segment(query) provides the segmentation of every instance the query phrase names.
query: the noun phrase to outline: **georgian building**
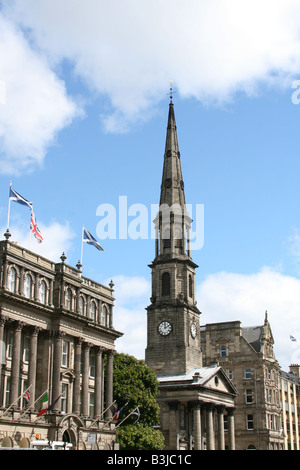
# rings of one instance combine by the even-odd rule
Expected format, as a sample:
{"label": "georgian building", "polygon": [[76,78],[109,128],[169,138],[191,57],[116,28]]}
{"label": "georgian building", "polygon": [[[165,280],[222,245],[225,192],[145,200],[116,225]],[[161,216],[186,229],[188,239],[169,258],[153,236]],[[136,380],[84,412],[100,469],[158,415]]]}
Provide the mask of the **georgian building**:
{"label": "georgian building", "polygon": [[208,366],[217,362],[225,371],[239,393],[236,399],[235,422],[235,428],[236,450],[284,450],[284,436],[282,432],[282,409],[280,395],[280,367],[273,351],[274,340],[266,311],[263,325],[249,327],[242,327],[240,321],[224,322],[207,324],[201,328],[203,359],[204,364]]}
{"label": "georgian building", "polygon": [[290,368],[289,372],[280,371],[280,396],[282,412],[282,424],[281,433],[284,439],[284,446],[285,450],[300,450],[300,364],[293,364],[288,367]]}
{"label": "georgian building", "polygon": [[220,366],[202,367],[200,327],[200,314],[195,297],[195,271],[197,267],[191,256],[190,234],[192,221],[186,211],[184,187],[173,104],[171,99],[169,111],[161,188],[159,212],[154,222],[156,233],[155,258],[150,266],[152,271],[152,290],[151,303],[147,308],[147,345],[145,358],[147,365],[155,371],[159,384],[158,402],[160,406],[161,429],[165,439],[165,445],[167,450],[186,449],[234,449],[234,402],[237,391]]}
{"label": "georgian building", "polygon": [[[80,263],[74,268],[66,264],[66,258],[63,253],[60,263],[56,263],[28,250],[9,240],[10,233],[5,233],[6,240],[0,241],[0,360],[1,364],[0,387],[0,446],[17,448],[29,446],[31,440],[36,438],[70,442],[74,449],[96,448],[101,449],[113,449],[115,441],[114,425],[108,422],[110,410],[105,411],[113,401],[113,356],[115,349],[115,340],[123,335],[113,327],[113,309],[114,299],[113,282],[107,287],[82,276]],[[37,416],[46,393],[51,410],[41,416]],[[23,395],[28,390],[29,402],[26,408]]]}

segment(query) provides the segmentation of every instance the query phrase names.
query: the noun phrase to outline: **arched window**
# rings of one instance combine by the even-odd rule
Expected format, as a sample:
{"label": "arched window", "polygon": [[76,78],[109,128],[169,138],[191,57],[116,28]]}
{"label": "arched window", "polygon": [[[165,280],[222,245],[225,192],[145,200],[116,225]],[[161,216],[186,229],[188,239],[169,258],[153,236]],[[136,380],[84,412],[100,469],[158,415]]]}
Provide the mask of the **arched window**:
{"label": "arched window", "polygon": [[13,268],[10,268],[9,275],[8,284],[8,288],[10,292],[14,293],[16,289],[16,280],[17,276],[15,268],[11,267]]}
{"label": "arched window", "polygon": [[84,300],[82,296],[80,296],[79,301],[79,313],[82,315],[84,315]]}
{"label": "arched window", "polygon": [[71,306],[72,294],[71,289],[68,288],[66,292],[65,305],[65,307],[69,310],[71,310]]}
{"label": "arched window", "polygon": [[46,304],[46,291],[47,289],[45,281],[41,281],[40,287],[39,298],[40,296],[40,301],[42,304]]}
{"label": "arched window", "polygon": [[92,301],[90,307],[90,317],[94,322],[96,319],[96,305],[94,301]]}
{"label": "arched window", "polygon": [[192,298],[193,296],[193,280],[191,275],[189,275],[189,297]]}
{"label": "arched window", "polygon": [[164,272],[162,276],[162,296],[166,296],[170,295],[170,275],[168,272]]}
{"label": "arched window", "polygon": [[26,298],[30,299],[31,298],[32,288],[32,279],[30,274],[28,272],[25,277],[25,288],[24,293]]}
{"label": "arched window", "polygon": [[107,326],[108,311],[106,305],[103,305],[102,308],[101,320],[101,324],[104,326]]}

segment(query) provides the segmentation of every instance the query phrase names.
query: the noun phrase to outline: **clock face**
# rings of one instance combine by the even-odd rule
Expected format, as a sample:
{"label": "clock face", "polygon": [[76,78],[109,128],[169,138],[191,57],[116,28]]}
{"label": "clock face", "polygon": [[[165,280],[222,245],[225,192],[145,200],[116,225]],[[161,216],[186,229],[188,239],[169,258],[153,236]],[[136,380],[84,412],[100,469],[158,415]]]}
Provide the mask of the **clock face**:
{"label": "clock face", "polygon": [[159,324],[158,328],[158,332],[163,336],[166,336],[170,334],[172,330],[172,325],[167,321],[163,321]]}
{"label": "clock face", "polygon": [[193,322],[190,327],[191,334],[192,338],[195,338],[196,336],[196,331],[197,333],[196,328],[196,324]]}

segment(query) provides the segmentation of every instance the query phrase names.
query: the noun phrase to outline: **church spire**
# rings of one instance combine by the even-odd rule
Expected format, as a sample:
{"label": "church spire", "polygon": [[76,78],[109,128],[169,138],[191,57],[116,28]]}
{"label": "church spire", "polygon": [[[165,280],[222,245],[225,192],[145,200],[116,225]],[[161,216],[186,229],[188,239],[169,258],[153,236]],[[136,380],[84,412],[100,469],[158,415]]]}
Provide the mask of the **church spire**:
{"label": "church spire", "polygon": [[174,105],[172,101],[172,91],[170,97],[169,110],[167,127],[164,160],[161,187],[159,212],[155,220],[156,232],[156,256],[167,256],[171,257],[180,255],[186,257],[190,257],[190,228],[191,220],[186,210],[186,205],[184,187],[181,165],[174,109]]}
{"label": "church spire", "polygon": [[170,207],[174,204],[179,204],[181,208],[184,208],[185,202],[184,186],[180,158],[180,153],[178,143],[176,123],[175,119],[174,106],[172,100],[172,94],[169,105],[169,110],[165,148],[163,172],[162,179],[160,200],[160,204],[166,204]]}

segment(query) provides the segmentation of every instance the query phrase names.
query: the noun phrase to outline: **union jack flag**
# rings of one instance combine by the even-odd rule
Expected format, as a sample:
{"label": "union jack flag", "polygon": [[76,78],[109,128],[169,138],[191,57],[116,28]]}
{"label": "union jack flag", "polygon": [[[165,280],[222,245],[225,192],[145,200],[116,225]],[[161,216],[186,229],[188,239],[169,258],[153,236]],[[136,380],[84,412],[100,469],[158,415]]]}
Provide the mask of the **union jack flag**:
{"label": "union jack flag", "polygon": [[27,407],[29,403],[30,397],[30,392],[28,389],[23,395],[24,402],[24,406],[21,412],[23,412]]}
{"label": "union jack flag", "polygon": [[34,214],[32,209],[31,211],[31,219],[30,228],[36,239],[38,243],[42,243],[43,239],[43,238],[39,229],[37,225],[36,219]]}

